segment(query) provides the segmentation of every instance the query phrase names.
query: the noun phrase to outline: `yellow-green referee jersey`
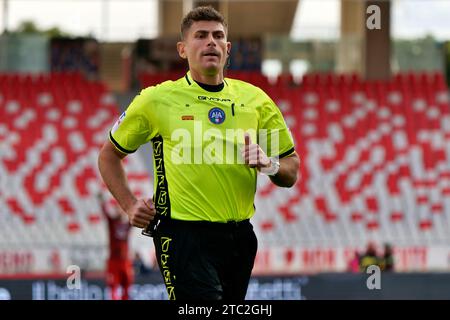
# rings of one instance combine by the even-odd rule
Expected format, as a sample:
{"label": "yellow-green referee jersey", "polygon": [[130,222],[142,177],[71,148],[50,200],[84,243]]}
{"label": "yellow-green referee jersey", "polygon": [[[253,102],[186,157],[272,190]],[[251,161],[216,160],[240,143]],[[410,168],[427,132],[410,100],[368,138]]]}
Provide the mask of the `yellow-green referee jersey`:
{"label": "yellow-green referee jersey", "polygon": [[268,156],[283,158],[294,153],[294,142],[280,111],[273,101],[260,89],[243,81],[225,78],[223,90],[216,92],[207,91],[194,81],[188,72],[186,76],[175,81],[168,81],[145,89],[135,98],[110,131],[110,139],[117,149],[124,153],[133,153],[141,145],[151,141],[153,145],[154,177],[155,193],[153,197],[157,211],[161,216],[181,220],[197,221],[202,220],[216,222],[239,221],[251,218],[254,213],[254,198],[256,190],[257,170],[244,164],[240,152],[244,145],[244,132],[249,132],[253,143],[259,143]]}

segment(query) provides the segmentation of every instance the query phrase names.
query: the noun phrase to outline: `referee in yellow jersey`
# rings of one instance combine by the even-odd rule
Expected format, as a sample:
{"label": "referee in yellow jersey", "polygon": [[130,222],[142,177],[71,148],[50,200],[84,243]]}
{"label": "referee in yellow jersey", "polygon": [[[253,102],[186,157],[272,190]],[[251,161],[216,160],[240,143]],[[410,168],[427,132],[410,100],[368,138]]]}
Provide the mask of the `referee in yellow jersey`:
{"label": "referee in yellow jersey", "polygon": [[[257,251],[257,240],[249,219],[254,215],[254,199],[258,173],[268,175],[273,183],[282,187],[290,187],[295,184],[300,161],[295,151],[292,138],[280,111],[271,99],[260,89],[246,82],[225,78],[223,72],[232,45],[227,40],[227,26],[222,15],[211,7],[196,7],[184,17],[181,24],[181,41],[177,43],[178,54],[189,62],[189,70],[185,76],[175,81],[168,81],[145,89],[135,98],[110,131],[109,138],[100,151],[98,162],[101,175],[109,190],[127,213],[131,224],[143,230],[143,234],[153,236],[157,258],[170,300],[244,300]],[[137,199],[130,190],[121,160],[147,142],[151,142],[153,146],[154,178],[155,193],[150,199]]]}

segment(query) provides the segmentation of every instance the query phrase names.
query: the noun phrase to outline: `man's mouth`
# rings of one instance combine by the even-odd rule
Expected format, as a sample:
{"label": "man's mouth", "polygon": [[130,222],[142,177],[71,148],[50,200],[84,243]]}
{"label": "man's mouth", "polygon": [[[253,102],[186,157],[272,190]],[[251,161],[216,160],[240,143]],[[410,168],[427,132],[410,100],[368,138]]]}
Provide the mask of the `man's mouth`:
{"label": "man's mouth", "polygon": [[206,52],[208,53],[204,53],[203,56],[213,56],[217,57],[220,55],[216,52]]}

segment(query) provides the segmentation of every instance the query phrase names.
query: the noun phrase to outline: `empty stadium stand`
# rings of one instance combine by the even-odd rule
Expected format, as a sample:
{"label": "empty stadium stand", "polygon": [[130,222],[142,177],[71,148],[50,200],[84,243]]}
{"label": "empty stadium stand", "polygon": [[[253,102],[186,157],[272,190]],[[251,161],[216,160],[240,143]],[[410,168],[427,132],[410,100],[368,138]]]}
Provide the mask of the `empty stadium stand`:
{"label": "empty stadium stand", "polygon": [[[90,269],[98,270],[102,269],[106,253],[107,235],[100,208],[95,196],[98,191],[104,189],[100,181],[97,166],[97,159],[99,148],[107,138],[107,132],[117,118],[119,110],[113,97],[102,83],[86,81],[79,73],[53,73],[48,75],[12,74],[0,74],[0,170],[0,250],[19,250],[57,249],[69,257],[65,260]],[[136,156],[126,158],[126,169],[129,175],[130,183],[137,192],[151,194],[151,182],[144,166]],[[87,261],[80,261],[79,256]]]}
{"label": "empty stadium stand", "polygon": [[255,218],[260,224],[260,231],[265,233],[265,238],[286,246],[293,240],[305,246],[362,246],[369,241],[390,242],[396,245],[443,245],[449,242],[450,214],[449,188],[450,184],[450,149],[447,141],[450,137],[450,110],[447,87],[441,73],[424,74],[398,74],[389,82],[368,82],[360,80],[356,75],[309,74],[304,76],[301,86],[297,87],[278,83],[273,87],[267,89],[283,111],[296,142],[296,148],[302,159],[301,178],[293,193],[271,187],[267,180],[261,181],[262,191],[256,201],[260,212]]}

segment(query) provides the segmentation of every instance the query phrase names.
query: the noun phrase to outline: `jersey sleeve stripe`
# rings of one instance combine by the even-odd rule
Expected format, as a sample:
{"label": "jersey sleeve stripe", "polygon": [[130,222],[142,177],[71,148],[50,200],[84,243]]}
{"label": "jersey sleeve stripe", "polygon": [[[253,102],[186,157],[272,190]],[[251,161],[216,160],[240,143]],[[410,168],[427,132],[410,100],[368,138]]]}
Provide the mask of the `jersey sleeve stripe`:
{"label": "jersey sleeve stripe", "polygon": [[109,134],[110,140],[118,150],[124,153],[129,154],[133,153],[138,150],[136,149],[131,151],[126,149],[121,146],[120,145],[113,137],[111,133],[111,131]]}
{"label": "jersey sleeve stripe", "polygon": [[279,159],[286,157],[293,154],[295,151],[294,147],[292,148],[287,151],[283,153],[278,156]]}

